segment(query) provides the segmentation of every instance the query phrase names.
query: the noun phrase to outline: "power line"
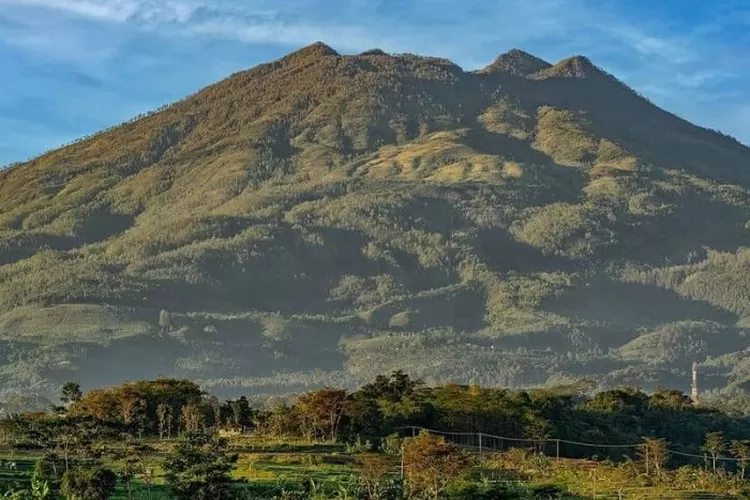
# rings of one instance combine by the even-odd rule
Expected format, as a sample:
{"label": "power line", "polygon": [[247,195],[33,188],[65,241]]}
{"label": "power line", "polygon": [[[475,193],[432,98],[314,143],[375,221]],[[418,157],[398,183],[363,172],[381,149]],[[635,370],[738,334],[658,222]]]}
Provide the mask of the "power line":
{"label": "power line", "polygon": [[[530,438],[526,439],[506,437],[489,434],[481,432],[458,432],[444,431],[415,426],[405,426],[397,429],[404,430],[411,430],[414,435],[418,432],[425,431],[430,433],[449,437],[454,436],[459,438],[471,436],[476,437],[478,442],[482,443],[482,438],[487,438],[499,440],[501,442],[544,443],[549,443],[568,444],[593,448],[624,449],[637,449],[643,447],[643,443],[635,444],[604,444],[575,441],[555,438],[547,439],[536,439]],[[666,449],[669,454],[691,458],[706,459],[707,455],[700,455]],[[740,462],[744,459],[729,457],[723,457],[717,456],[716,461],[733,462]],[[482,448],[475,446],[468,446],[474,448]]]}

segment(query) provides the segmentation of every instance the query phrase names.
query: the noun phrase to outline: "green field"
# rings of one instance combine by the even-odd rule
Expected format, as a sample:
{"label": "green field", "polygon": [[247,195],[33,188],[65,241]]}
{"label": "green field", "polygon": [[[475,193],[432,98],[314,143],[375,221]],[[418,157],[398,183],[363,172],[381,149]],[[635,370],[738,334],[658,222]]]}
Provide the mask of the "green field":
{"label": "green field", "polygon": [[[529,448],[512,448],[502,453],[486,450],[480,455],[476,450],[468,451],[471,466],[456,481],[455,491],[475,491],[471,488],[492,487],[498,496],[479,496],[475,498],[581,499],[585,498],[606,499],[622,498],[635,499],[717,499],[748,498],[750,483],[740,481],[728,474],[714,473],[698,468],[670,473],[659,479],[649,478],[634,472],[636,464],[589,460],[558,459],[534,453]],[[362,494],[358,459],[373,453],[348,450],[342,445],[279,440],[259,437],[246,437],[232,439],[230,448],[240,453],[233,476],[237,482],[234,487],[240,498],[295,499],[367,499]],[[160,450],[144,459],[148,469],[153,467],[154,474],[147,483],[143,473],[132,481],[130,497],[125,484],[119,483],[113,499],[161,500],[171,498],[158,464],[171,443],[149,441]],[[16,462],[17,470],[0,469],[0,485],[7,489],[12,486],[23,488],[29,486],[35,461],[41,458],[41,454],[13,452],[5,447],[0,452],[0,460]],[[388,468],[383,477],[398,478],[401,472],[399,455],[388,456]],[[439,498],[470,499],[475,497],[449,491]],[[116,470],[117,464],[104,462]],[[423,498],[406,496],[393,498]]]}

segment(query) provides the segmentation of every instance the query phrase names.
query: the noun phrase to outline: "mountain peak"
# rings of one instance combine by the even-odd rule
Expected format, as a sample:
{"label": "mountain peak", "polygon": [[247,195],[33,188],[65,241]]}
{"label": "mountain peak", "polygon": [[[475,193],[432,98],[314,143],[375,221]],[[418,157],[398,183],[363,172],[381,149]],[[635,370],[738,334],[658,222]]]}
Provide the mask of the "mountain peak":
{"label": "mountain peak", "polygon": [[585,78],[602,72],[599,68],[595,66],[589,58],[581,55],[577,55],[572,57],[561,60],[553,66],[547,69],[543,72],[543,76],[548,77],[579,78]]}
{"label": "mountain peak", "polygon": [[518,76],[527,76],[531,74],[539,72],[551,67],[549,63],[520,49],[514,48],[507,52],[498,56],[495,61],[480,71],[487,73],[500,72],[509,73]]}
{"label": "mountain peak", "polygon": [[339,56],[340,54],[333,49],[333,48],[322,42],[318,41],[307,46],[301,48],[285,56],[282,60],[290,61],[313,60],[329,56]]}

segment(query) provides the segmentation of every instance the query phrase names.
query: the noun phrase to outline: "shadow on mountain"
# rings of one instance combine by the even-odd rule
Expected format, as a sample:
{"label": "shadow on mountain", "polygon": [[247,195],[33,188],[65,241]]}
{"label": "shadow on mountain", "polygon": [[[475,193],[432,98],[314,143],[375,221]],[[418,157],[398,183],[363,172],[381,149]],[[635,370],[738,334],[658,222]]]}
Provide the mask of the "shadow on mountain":
{"label": "shadow on mountain", "polygon": [[30,257],[44,249],[52,250],[65,251],[79,247],[84,243],[80,238],[71,236],[43,233],[20,233],[0,240],[0,266],[13,263]]}
{"label": "shadow on mountain", "polygon": [[483,228],[478,231],[477,242],[477,248],[493,271],[500,272],[516,271],[526,273],[538,272],[569,271],[573,270],[576,266],[574,262],[566,257],[554,255],[546,255],[537,248],[514,239],[505,229],[497,228]]}
{"label": "shadow on mountain", "polygon": [[551,78],[535,81],[515,79],[515,85],[508,92],[523,96],[523,100],[532,106],[547,105],[565,109],[583,110],[598,132],[649,163],[665,167],[678,165],[696,174],[722,181],[750,184],[750,173],[746,159],[750,149],[728,136],[696,126],[674,115],[659,108],[610,76],[598,72],[585,78]]}
{"label": "shadow on mountain", "polygon": [[715,307],[705,302],[697,301],[685,298],[670,290],[655,286],[615,281],[604,278],[594,278],[589,282],[572,290],[560,298],[549,302],[543,307],[547,310],[566,316],[626,327],[652,326],[675,321],[690,319],[703,319],[732,324],[737,321],[736,315]]}
{"label": "shadow on mountain", "polygon": [[513,136],[491,132],[479,127],[468,130],[464,139],[465,143],[480,153],[498,156],[528,167],[528,173],[532,176],[534,181],[539,183],[543,191],[549,191],[554,194],[555,201],[573,200],[580,196],[581,191],[586,184],[587,180],[583,172],[576,169],[557,165],[553,159],[548,155],[531,147],[529,142],[518,139]]}
{"label": "shadow on mountain", "polygon": [[552,164],[555,162],[547,154],[532,148],[528,142],[509,135],[494,133],[478,127],[468,130],[463,137],[464,143],[477,151],[481,153],[498,156],[521,163],[525,163],[541,165]]}
{"label": "shadow on mountain", "polygon": [[744,227],[748,217],[746,208],[694,196],[684,200],[674,212],[665,216],[632,216],[633,222],[622,228],[622,242],[617,249],[618,257],[658,266],[671,263],[676,264],[687,264],[687,255],[693,252],[705,253],[704,248],[711,248],[715,250],[735,252],[741,247],[750,246],[750,236]]}
{"label": "shadow on mountain", "polygon": [[427,291],[405,299],[394,300],[380,305],[367,312],[366,317],[368,325],[395,331],[419,331],[433,328],[452,327],[460,331],[476,331],[484,325],[483,319],[485,299],[483,291],[461,286],[448,286],[441,289]]}

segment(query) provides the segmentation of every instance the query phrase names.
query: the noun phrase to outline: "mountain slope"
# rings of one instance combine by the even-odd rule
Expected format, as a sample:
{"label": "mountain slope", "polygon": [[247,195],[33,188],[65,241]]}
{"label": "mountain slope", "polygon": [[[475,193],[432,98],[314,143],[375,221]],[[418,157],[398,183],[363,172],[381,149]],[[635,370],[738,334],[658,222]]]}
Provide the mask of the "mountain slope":
{"label": "mountain slope", "polygon": [[[232,76],[158,112],[0,172],[0,380],[7,391],[30,386],[46,391],[70,377],[90,385],[161,375],[191,375],[216,389],[280,392],[331,382],[352,384],[398,366],[428,378],[520,385],[591,375],[608,384],[681,384],[693,359],[704,364],[710,388],[745,382],[733,369],[745,356],[744,328],[748,309],[743,247],[748,245],[750,150],[733,139],[693,125],[654,106],[581,55],[553,65],[515,49],[482,70],[468,73],[445,59],[371,52],[345,57],[319,42],[275,61]],[[160,335],[157,323],[162,307],[173,312],[169,335]]]}

